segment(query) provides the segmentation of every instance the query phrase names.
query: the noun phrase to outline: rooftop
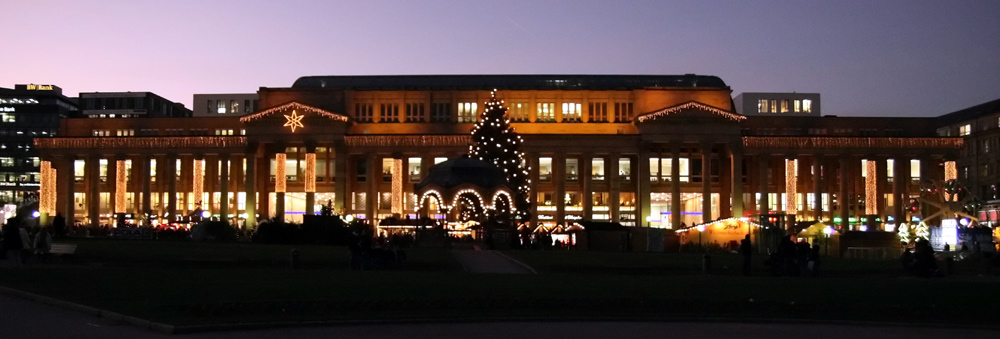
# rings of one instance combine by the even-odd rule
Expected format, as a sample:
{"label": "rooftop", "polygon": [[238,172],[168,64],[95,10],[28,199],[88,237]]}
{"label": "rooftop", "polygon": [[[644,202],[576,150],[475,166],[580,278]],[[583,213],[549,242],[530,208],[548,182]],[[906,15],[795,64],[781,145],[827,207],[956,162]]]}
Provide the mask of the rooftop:
{"label": "rooftop", "polygon": [[655,87],[686,88],[704,87],[709,88],[729,88],[718,76],[686,74],[684,75],[388,75],[366,76],[308,76],[297,79],[292,87],[301,89],[316,88],[348,89],[355,90],[482,90],[500,89],[505,90],[626,90]]}

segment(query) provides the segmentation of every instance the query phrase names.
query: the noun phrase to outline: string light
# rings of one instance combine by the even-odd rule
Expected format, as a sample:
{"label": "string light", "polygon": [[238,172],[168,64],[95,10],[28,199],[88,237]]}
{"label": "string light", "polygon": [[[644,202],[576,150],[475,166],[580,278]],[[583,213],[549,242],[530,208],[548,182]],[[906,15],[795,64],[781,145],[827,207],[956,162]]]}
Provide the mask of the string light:
{"label": "string light", "polygon": [[314,193],[316,190],[316,153],[305,153],[305,162],[306,164],[304,173],[305,173],[304,191],[308,193]]}
{"label": "string light", "polygon": [[312,113],[338,121],[346,122],[348,117],[340,114],[334,113],[314,107],[301,104],[297,102],[292,102],[287,104],[282,105],[252,114],[240,118],[240,122],[248,122],[266,117],[276,113],[283,113],[289,111],[301,110],[305,113]]}
{"label": "string light", "polygon": [[422,206],[427,199],[434,198],[436,201],[439,208],[439,212],[447,212],[448,208],[442,202],[443,200],[439,192],[435,190],[428,190],[422,194],[419,200],[419,205]]}
{"label": "string light", "polygon": [[396,214],[403,214],[403,164],[402,159],[393,159],[392,164],[392,179],[391,186],[392,184],[391,207],[391,213]]}
{"label": "string light", "polygon": [[[193,165],[193,178],[192,176],[193,189],[192,190],[195,201],[198,202],[203,201],[204,197],[204,178],[205,174],[204,165],[204,159],[195,159]],[[202,205],[203,210],[208,210],[207,206]]]}
{"label": "string light", "polygon": [[861,148],[905,148],[928,149],[962,149],[964,142],[962,138],[929,138],[871,137],[743,137],[743,147],[748,148]]}
{"label": "string light", "polygon": [[276,153],[275,156],[275,193],[282,193],[286,192],[286,168],[285,170],[286,162],[286,153]]}
{"label": "string light", "polygon": [[214,148],[235,148],[246,147],[246,137],[240,136],[205,136],[201,137],[140,137],[118,138],[38,138],[34,140],[35,147],[45,149],[137,149],[141,148],[152,149],[183,149]]}
{"label": "string light", "polygon": [[[479,115],[480,119],[474,127],[471,133],[472,140],[469,146],[469,155],[474,158],[492,163],[504,172],[508,185],[515,189],[514,194],[508,197],[510,201],[510,212],[523,220],[527,219],[530,208],[530,188],[528,178],[529,166],[521,166],[524,155],[519,150],[522,139],[509,124],[509,120],[506,115],[508,110],[504,105],[504,101],[498,99],[494,89],[489,100],[485,103],[483,112]],[[491,203],[496,208],[496,200]]]}
{"label": "string light", "polygon": [[54,170],[51,165],[51,162],[47,161],[40,161],[40,192],[39,207],[38,209],[40,213],[46,213],[50,215],[54,214],[54,207],[55,203],[54,199],[55,183],[52,173]]}
{"label": "string light", "polygon": [[730,120],[737,121],[742,121],[746,119],[745,116],[734,114],[726,110],[704,104],[694,101],[689,101],[689,102],[640,115],[635,119],[639,122],[643,122],[647,120],[654,119],[659,117],[694,109],[700,110],[720,115]]}
{"label": "string light", "polygon": [[126,200],[125,202],[127,187],[127,180],[126,165],[124,160],[116,160],[116,173],[115,196],[114,213],[124,213],[126,208]]}
{"label": "string light", "polygon": [[797,159],[786,159],[785,173],[786,177],[786,198],[785,196],[786,204],[786,214],[796,214],[797,210],[796,198],[797,192]]}
{"label": "string light", "polygon": [[291,115],[284,115],[286,122],[283,126],[285,127],[289,127],[294,134],[296,128],[305,128],[301,121],[305,117],[303,116],[297,115],[297,111],[293,110]]}
{"label": "string light", "polygon": [[360,136],[344,136],[345,145],[351,147],[422,147],[445,146],[463,146],[469,144],[470,140],[469,135],[423,135],[417,136],[395,135],[383,135],[377,136],[364,135]]}
{"label": "string light", "polygon": [[866,160],[865,164],[866,176],[865,188],[866,196],[866,202],[865,206],[866,214],[870,215],[874,215],[878,214],[877,197],[877,182],[876,161],[872,160]]}

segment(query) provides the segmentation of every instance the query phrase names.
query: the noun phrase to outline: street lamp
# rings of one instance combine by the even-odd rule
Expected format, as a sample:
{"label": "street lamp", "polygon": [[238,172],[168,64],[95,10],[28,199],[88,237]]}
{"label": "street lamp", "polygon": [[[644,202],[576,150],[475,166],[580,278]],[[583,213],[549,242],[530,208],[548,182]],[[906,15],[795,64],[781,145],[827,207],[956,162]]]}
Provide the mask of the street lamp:
{"label": "street lamp", "polygon": [[832,227],[830,226],[826,226],[823,230],[823,232],[826,236],[827,241],[826,242],[826,254],[828,257],[829,253],[829,240],[831,236],[834,231]]}
{"label": "street lamp", "polygon": [[697,226],[697,230],[699,231],[699,246],[704,250],[703,246],[702,237],[702,233],[704,232],[705,228],[706,227],[702,224]]}

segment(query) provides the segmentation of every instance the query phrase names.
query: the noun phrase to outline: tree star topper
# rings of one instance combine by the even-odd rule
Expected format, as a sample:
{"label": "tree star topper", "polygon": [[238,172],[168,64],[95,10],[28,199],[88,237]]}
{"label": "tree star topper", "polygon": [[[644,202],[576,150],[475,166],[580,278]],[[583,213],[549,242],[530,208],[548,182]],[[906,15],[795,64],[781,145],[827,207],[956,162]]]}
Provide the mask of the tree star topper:
{"label": "tree star topper", "polygon": [[296,129],[300,127],[305,128],[301,121],[304,116],[299,116],[294,109],[291,115],[284,115],[286,122],[283,126],[290,127],[291,131],[294,133]]}

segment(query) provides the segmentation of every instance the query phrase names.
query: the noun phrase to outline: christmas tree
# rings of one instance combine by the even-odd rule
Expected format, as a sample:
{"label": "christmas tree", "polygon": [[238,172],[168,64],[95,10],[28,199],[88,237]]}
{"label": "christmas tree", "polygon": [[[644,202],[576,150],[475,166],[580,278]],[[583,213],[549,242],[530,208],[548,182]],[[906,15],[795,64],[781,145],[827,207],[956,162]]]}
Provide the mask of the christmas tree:
{"label": "christmas tree", "polygon": [[491,93],[491,99],[486,102],[484,110],[472,131],[472,142],[469,149],[470,157],[493,163],[497,167],[504,171],[509,186],[515,190],[512,204],[517,212],[517,217],[524,222],[530,218],[529,186],[528,169],[524,164],[524,157],[520,150],[521,139],[510,125],[510,122],[506,115],[507,109],[503,105],[503,101],[497,99],[495,91]]}

